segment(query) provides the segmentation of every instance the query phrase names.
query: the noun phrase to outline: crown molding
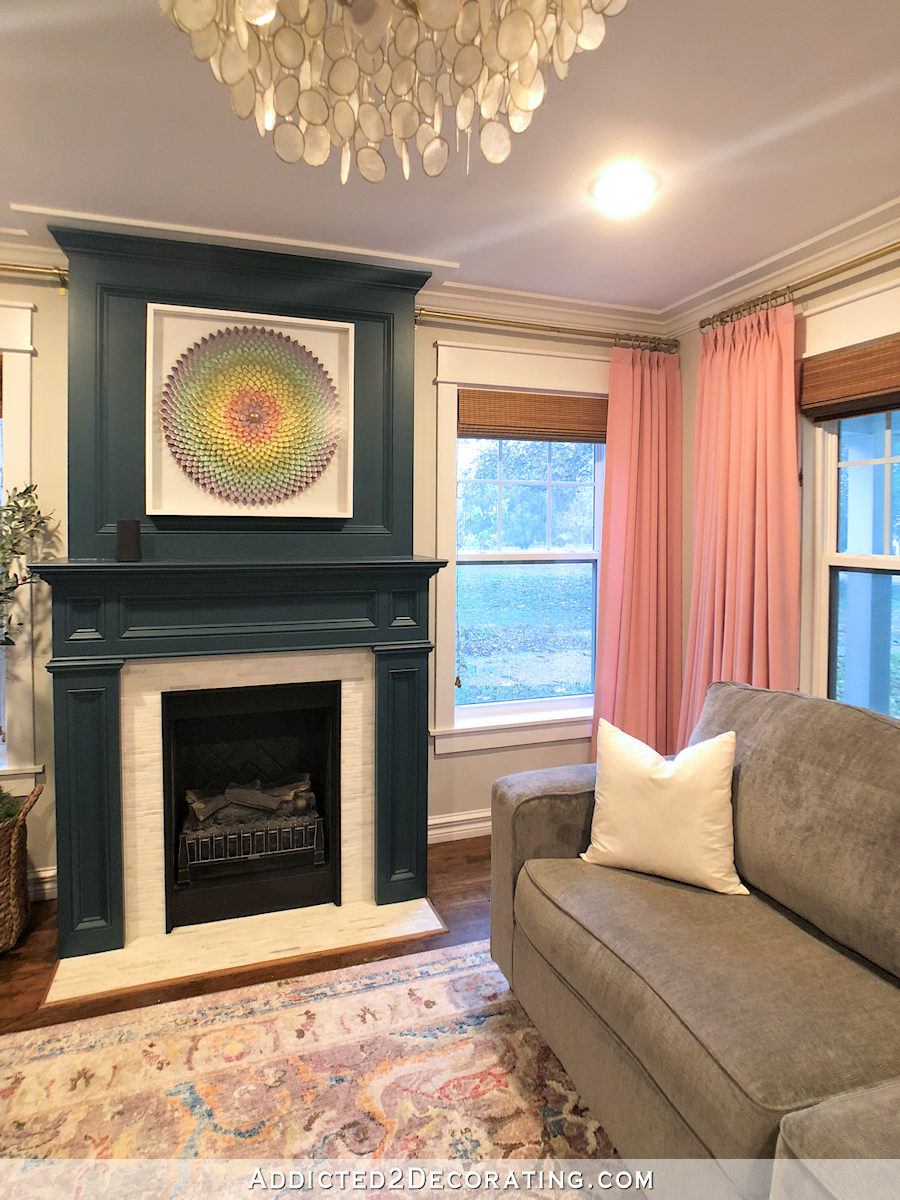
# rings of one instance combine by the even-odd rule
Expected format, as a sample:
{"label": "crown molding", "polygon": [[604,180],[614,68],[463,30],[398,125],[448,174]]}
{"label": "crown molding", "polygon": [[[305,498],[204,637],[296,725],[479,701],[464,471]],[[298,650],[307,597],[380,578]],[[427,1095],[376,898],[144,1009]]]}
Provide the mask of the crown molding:
{"label": "crown molding", "polygon": [[595,330],[612,327],[626,333],[665,334],[660,313],[653,310],[602,302],[593,302],[559,296],[531,293],[453,282],[437,285],[430,283],[421,290],[417,298],[417,306],[435,312],[529,323],[584,329],[585,335],[591,335]]}
{"label": "crown molding", "polygon": [[[0,231],[0,261],[17,265],[67,269],[67,260],[59,247],[39,246],[28,240],[26,235],[22,240],[10,238]],[[10,282],[10,280],[0,277],[1,282]]]}
{"label": "crown molding", "polygon": [[138,235],[161,236],[174,241],[200,241],[239,248],[260,249],[301,256],[311,256],[358,262],[443,272],[457,270],[459,263],[357,246],[315,242],[211,227],[171,224],[120,215],[73,211],[13,202],[9,206],[11,211],[24,216],[42,218],[41,228],[46,228],[46,218],[53,223],[62,222],[73,228],[112,233],[129,233]]}
{"label": "crown molding", "polygon": [[[722,310],[769,291],[789,287],[804,277],[837,267],[843,263],[900,239],[900,197],[854,220],[835,227],[741,271],[668,307],[662,314],[668,336],[679,337],[696,328],[700,320]],[[871,263],[848,273],[844,281],[829,280],[820,284],[808,298],[825,295],[857,279],[874,278],[891,269],[900,255]]]}

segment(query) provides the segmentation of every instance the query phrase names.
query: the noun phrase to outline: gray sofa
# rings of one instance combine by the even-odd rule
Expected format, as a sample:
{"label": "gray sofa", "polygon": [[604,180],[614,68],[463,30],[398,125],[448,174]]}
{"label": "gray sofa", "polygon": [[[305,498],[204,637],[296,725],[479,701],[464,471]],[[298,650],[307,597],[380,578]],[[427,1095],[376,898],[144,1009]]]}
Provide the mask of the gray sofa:
{"label": "gray sofa", "polygon": [[491,951],[519,1000],[566,1068],[588,1106],[625,1158],[900,1158],[900,721],[831,701],[725,683],[711,686],[692,743],[734,729],[737,746],[733,794],[737,869],[752,895],[726,896],[656,877],[586,864],[578,856],[588,845],[594,798],[595,767],[570,767],[511,775],[496,781],[493,794]]}

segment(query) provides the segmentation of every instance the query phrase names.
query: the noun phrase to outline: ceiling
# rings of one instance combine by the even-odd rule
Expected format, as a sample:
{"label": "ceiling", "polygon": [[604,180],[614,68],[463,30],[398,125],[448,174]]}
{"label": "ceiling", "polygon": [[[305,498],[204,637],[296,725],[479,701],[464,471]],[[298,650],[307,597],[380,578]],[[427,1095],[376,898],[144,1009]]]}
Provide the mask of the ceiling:
{"label": "ceiling", "polygon": [[[900,217],[900,7],[895,0],[731,0],[633,0],[609,23],[605,43],[595,52],[576,55],[565,83],[552,79],[547,99],[503,166],[489,166],[473,148],[468,176],[463,151],[435,181],[416,168],[405,183],[391,155],[388,181],[372,186],[354,174],[342,188],[335,154],[323,168],[283,165],[250,123],[232,116],[227,91],[190,54],[187,40],[158,14],[156,0],[32,0],[0,7],[0,235],[5,247],[50,245],[47,212],[111,216],[123,227],[180,228],[301,244],[319,243],[437,261],[433,281],[662,311],[749,268],[824,238]],[[663,188],[653,208],[629,222],[612,222],[590,207],[585,187],[606,161],[624,155],[640,157],[663,178]]]}

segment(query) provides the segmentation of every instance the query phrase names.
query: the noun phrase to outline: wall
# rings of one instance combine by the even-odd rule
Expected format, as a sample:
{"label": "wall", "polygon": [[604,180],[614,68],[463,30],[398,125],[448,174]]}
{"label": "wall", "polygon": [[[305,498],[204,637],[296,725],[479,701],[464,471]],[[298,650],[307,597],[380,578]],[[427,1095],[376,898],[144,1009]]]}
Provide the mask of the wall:
{"label": "wall", "polygon": [[[32,361],[32,481],[38,485],[38,495],[42,510],[53,512],[57,538],[54,553],[65,554],[67,495],[67,298],[52,284],[23,284],[0,281],[0,299],[34,304],[33,342],[37,353]],[[47,767],[44,794],[28,819],[28,846],[31,865],[40,880],[53,879],[55,867],[55,845],[51,676],[43,669],[50,656],[49,615],[49,588],[38,582],[34,590],[36,762]],[[29,481],[10,478],[8,484],[21,487]]]}

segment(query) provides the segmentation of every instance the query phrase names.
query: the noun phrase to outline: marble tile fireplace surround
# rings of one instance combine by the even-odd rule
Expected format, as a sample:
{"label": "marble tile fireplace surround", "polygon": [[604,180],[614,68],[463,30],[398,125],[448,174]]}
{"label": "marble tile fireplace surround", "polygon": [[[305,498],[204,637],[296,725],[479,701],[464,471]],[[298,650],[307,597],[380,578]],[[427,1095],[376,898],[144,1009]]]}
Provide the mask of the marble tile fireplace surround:
{"label": "marble tile fireplace surround", "polygon": [[[442,561],[412,554],[414,298],[428,274],[357,263],[76,229],[51,230],[69,259],[68,559],[31,565],[52,590],[52,650],[60,965],[50,999],[425,931],[440,926],[426,902],[428,585]],[[147,514],[145,451],[149,306],[163,304],[272,320],[282,317],[352,326],[352,517],[328,519],[248,514],[196,516]],[[167,692],[313,682],[339,684],[341,901],[196,924],[179,922],[166,934],[162,697]],[[142,562],[115,562],[117,521],[139,521]]]}

